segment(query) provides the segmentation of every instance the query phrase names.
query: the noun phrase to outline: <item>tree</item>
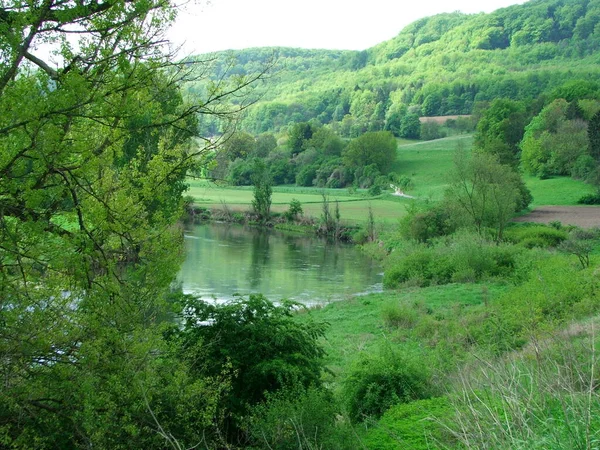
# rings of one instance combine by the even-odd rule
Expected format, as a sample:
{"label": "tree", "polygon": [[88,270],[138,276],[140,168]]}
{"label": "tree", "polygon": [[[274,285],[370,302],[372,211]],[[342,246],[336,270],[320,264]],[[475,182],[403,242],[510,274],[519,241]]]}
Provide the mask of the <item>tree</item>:
{"label": "tree", "polygon": [[480,150],[497,156],[501,164],[507,164],[515,168],[519,163],[519,149],[518,145],[523,136],[527,118],[527,115],[523,104],[509,99],[500,98],[493,101],[487,110],[485,110],[477,126],[474,142],[475,147]]}
{"label": "tree", "polygon": [[526,207],[531,202],[531,196],[525,187],[519,175],[509,166],[500,164],[496,156],[485,153],[475,153],[470,158],[463,152],[457,152],[450,187],[446,193],[446,198],[448,202],[454,205],[459,215],[458,220],[465,219],[469,225],[473,226],[478,233],[483,236],[487,227],[495,230],[495,237],[498,241],[502,239],[504,229],[514,213]]}
{"label": "tree", "polygon": [[[177,360],[162,337],[170,286],[182,259],[182,235],[175,223],[180,215],[187,171],[194,168],[214,147],[212,140],[198,136],[196,116],[219,116],[225,120],[234,113],[224,101],[230,92],[241,94],[251,81],[240,77],[236,84],[216,83],[201,101],[187,103],[178,88],[198,67],[192,60],[176,65],[161,46],[162,32],[174,16],[174,5],[164,0],[141,2],[102,0],[90,2],[4,1],[0,13],[0,261],[0,365],[4,385],[0,397],[0,434],[5,447],[46,447],[151,448],[164,447],[171,436],[198,443],[204,428],[212,422],[220,388],[217,380],[191,379],[185,362]],[[58,68],[35,53],[41,43],[50,43]],[[197,137],[204,145],[194,146],[191,137]],[[236,110],[247,106],[242,96]]]}
{"label": "tree", "polygon": [[409,113],[402,118],[399,134],[402,137],[410,139],[419,139],[421,130],[421,124],[418,115]]}
{"label": "tree", "polygon": [[173,337],[180,345],[180,352],[185,359],[195,362],[193,368],[199,376],[218,377],[225,372],[233,375],[231,386],[220,406],[231,427],[229,431],[230,439],[235,440],[238,430],[238,422],[250,407],[264,400],[266,395],[287,388],[304,388],[320,386],[324,351],[318,340],[323,336],[327,324],[310,321],[296,321],[293,316],[300,304],[284,300],[277,306],[261,295],[251,295],[247,298],[237,297],[223,304],[206,302],[188,297],[183,326]]}
{"label": "tree", "polygon": [[311,124],[306,122],[301,122],[293,125],[288,132],[288,146],[292,152],[292,156],[306,150],[306,143],[313,137],[314,130]]}
{"label": "tree", "polygon": [[588,128],[586,123],[578,118],[568,120],[569,104],[563,99],[558,99],[546,106],[531,122],[527,127],[522,141],[520,145],[522,152],[521,158],[523,168],[531,174],[543,177],[550,175],[571,175],[577,160],[588,153]]}
{"label": "tree", "polygon": [[374,164],[381,173],[386,174],[390,172],[396,159],[397,143],[392,133],[388,131],[380,131],[378,132],[368,132],[352,140],[344,150],[342,156],[345,165],[351,168],[361,168],[369,165]]}
{"label": "tree", "polygon": [[254,211],[257,215],[260,222],[265,223],[269,221],[270,217],[270,213],[272,190],[272,183],[270,174],[268,169],[262,160],[256,158],[253,165],[252,180],[254,187],[254,197],[252,201],[252,204]]}

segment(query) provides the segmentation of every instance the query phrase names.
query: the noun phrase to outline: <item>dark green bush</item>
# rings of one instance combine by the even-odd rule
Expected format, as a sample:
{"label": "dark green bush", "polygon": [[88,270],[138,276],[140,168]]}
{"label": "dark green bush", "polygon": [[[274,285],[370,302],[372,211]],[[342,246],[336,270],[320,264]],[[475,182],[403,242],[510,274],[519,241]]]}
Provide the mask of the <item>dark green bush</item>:
{"label": "dark green bush", "polygon": [[268,395],[266,401],[253,407],[245,428],[252,448],[266,448],[282,450],[294,450],[304,448],[321,448],[334,450],[355,449],[358,444],[349,428],[350,424],[335,420],[339,413],[336,403],[330,393],[321,389],[310,388],[306,390],[297,389],[287,390]]}
{"label": "dark green bush", "polygon": [[376,356],[364,356],[355,363],[350,373],[343,383],[343,397],[345,401],[348,415],[355,422],[359,422],[368,417],[379,417],[392,406],[397,404],[430,397],[433,390],[429,380],[428,366],[421,361],[417,362],[405,355],[387,350]]}
{"label": "dark green bush", "polygon": [[577,202],[578,204],[593,205],[600,205],[600,193],[597,193],[593,194],[588,194],[581,197]]}
{"label": "dark green bush", "polygon": [[555,227],[539,224],[541,225],[526,225],[512,226],[506,230],[504,236],[505,240],[512,243],[519,244],[527,248],[531,248],[538,247],[543,248],[556,247],[568,237],[568,233],[564,230]]}

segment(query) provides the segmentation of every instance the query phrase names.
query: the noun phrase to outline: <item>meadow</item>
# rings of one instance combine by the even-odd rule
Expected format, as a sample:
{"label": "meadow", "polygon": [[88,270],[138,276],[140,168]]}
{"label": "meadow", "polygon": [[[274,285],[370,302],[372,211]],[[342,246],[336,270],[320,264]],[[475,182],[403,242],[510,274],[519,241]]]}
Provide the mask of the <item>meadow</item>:
{"label": "meadow", "polygon": [[[272,212],[283,212],[288,209],[290,202],[294,199],[300,200],[305,216],[318,217],[322,214],[323,194],[327,196],[333,209],[335,201],[339,202],[341,221],[351,224],[360,225],[367,222],[370,207],[377,222],[388,226],[396,224],[407,212],[407,207],[414,201],[437,201],[442,199],[449,182],[449,175],[452,170],[455,152],[459,149],[470,150],[474,138],[469,135],[460,135],[431,141],[410,141],[400,138],[397,157],[393,170],[399,177],[411,179],[411,185],[406,194],[413,196],[415,200],[395,196],[388,192],[376,197],[369,196],[367,190],[330,189],[289,186],[274,186],[272,198]],[[203,180],[190,179],[187,195],[194,197],[194,203],[200,206],[211,208],[228,208],[235,211],[244,211],[250,209],[254,191],[251,186],[235,187],[220,185]],[[529,209],[544,205],[575,205],[580,197],[593,191],[592,187],[569,177],[556,177],[543,180],[530,176],[523,177],[533,196],[533,201]]]}

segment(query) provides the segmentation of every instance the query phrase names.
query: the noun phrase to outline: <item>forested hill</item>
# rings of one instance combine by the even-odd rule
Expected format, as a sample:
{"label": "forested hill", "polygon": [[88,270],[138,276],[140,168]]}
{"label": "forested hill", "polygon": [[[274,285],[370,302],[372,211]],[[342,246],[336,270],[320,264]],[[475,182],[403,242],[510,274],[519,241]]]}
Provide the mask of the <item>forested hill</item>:
{"label": "forested hill", "polygon": [[552,98],[557,88],[571,81],[567,89],[597,89],[600,72],[600,0],[532,0],[524,4],[501,9],[489,14],[466,15],[458,12],[433,16],[419,20],[406,27],[394,38],[364,51],[307,50],[283,48],[263,48],[242,50],[233,54],[226,52],[215,54],[219,62],[215,76],[220,75],[229,62],[229,75],[245,75],[255,73],[273,58],[276,62],[273,73],[257,89],[261,100],[250,109],[242,125],[248,131],[255,133],[278,130],[290,123],[316,119],[322,123],[337,123],[344,134],[355,135],[367,130],[393,129],[407,113],[428,116],[472,113],[475,105],[499,97],[515,99],[535,99],[542,95]]}

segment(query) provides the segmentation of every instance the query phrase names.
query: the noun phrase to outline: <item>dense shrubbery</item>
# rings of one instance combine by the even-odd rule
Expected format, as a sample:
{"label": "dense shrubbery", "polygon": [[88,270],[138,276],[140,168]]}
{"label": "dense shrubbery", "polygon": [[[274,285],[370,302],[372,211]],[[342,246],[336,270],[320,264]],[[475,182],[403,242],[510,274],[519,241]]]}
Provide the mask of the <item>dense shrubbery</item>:
{"label": "dense shrubbery", "polygon": [[359,445],[348,423],[337,419],[340,413],[337,409],[337,405],[331,394],[325,390],[311,388],[303,390],[297,388],[267,395],[266,401],[252,408],[250,416],[245,426],[250,439],[250,445],[254,448],[271,448],[281,450],[294,450],[304,448],[324,448],[334,450],[352,450]]}
{"label": "dense shrubbery", "polygon": [[430,397],[435,390],[430,384],[427,366],[404,354],[397,353],[388,348],[383,351],[378,355],[366,356],[357,360],[343,384],[343,396],[349,417],[354,421],[362,421],[369,417],[378,418],[393,405]]}
{"label": "dense shrubbery", "polygon": [[543,248],[556,247],[568,237],[567,231],[563,229],[557,229],[550,226],[534,224],[526,224],[528,225],[518,226],[514,225],[506,230],[504,237],[506,241],[521,245],[527,248],[539,247]]}
{"label": "dense shrubbery", "polygon": [[492,277],[505,276],[510,276],[516,265],[517,257],[521,251],[518,247],[508,244],[498,244],[484,240],[476,235],[465,233],[433,241],[431,245],[406,243],[401,247],[392,252],[386,263],[386,269],[384,277],[384,285],[389,288],[394,288],[407,283],[411,285],[424,286],[454,282],[472,282]]}

